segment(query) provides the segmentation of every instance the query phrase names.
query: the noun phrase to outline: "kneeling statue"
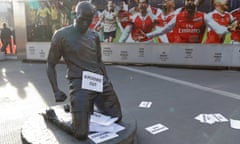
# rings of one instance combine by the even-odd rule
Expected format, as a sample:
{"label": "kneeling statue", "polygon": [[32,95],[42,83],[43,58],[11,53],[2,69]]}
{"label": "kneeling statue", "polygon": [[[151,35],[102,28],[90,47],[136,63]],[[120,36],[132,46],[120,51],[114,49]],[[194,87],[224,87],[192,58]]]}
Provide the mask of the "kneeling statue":
{"label": "kneeling statue", "polygon": [[[53,90],[56,102],[64,102],[67,98],[66,94],[58,88],[57,75],[55,67],[59,62],[62,57],[67,66],[67,78],[69,82],[70,109],[72,118],[72,122],[71,129],[74,136],[79,139],[83,140],[87,138],[89,131],[89,122],[90,116],[94,110],[94,104],[100,113],[114,117],[118,117],[118,121],[122,120],[122,116],[121,107],[118,98],[113,88],[113,86],[107,75],[105,67],[101,59],[101,44],[97,33],[90,30],[88,28],[92,21],[93,17],[96,12],[92,4],[86,1],[82,1],[77,4],[75,9],[76,15],[75,19],[74,24],[60,29],[55,32],[52,38],[49,53],[47,60],[47,75]],[[95,81],[102,87],[102,91],[96,91],[87,88],[83,86],[86,79],[91,80],[90,85],[94,87],[96,85]],[[102,79],[96,78],[95,75],[98,75],[102,76]],[[88,75],[89,72],[93,75]],[[88,74],[84,74],[85,71]]]}

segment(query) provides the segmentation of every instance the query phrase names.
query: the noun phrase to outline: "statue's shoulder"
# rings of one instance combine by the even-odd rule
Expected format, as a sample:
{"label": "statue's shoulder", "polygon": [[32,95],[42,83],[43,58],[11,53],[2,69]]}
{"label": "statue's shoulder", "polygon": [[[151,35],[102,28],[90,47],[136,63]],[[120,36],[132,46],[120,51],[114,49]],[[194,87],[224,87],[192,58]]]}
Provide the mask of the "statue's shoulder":
{"label": "statue's shoulder", "polygon": [[56,33],[56,34],[64,36],[67,36],[68,33],[72,33],[74,30],[74,29],[73,25],[70,25],[63,27],[57,30]]}
{"label": "statue's shoulder", "polygon": [[89,29],[88,32],[89,35],[93,37],[98,37],[98,33],[94,31]]}

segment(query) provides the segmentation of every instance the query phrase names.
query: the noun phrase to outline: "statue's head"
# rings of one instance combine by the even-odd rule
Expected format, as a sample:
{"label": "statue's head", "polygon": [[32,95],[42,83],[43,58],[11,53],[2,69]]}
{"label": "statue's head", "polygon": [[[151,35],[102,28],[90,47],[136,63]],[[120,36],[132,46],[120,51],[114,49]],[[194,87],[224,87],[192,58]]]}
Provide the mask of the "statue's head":
{"label": "statue's head", "polygon": [[95,10],[92,4],[86,1],[83,1],[79,2],[76,6],[75,10],[76,14],[76,19],[75,24],[81,33],[85,33],[87,30],[92,21],[93,17],[95,13]]}

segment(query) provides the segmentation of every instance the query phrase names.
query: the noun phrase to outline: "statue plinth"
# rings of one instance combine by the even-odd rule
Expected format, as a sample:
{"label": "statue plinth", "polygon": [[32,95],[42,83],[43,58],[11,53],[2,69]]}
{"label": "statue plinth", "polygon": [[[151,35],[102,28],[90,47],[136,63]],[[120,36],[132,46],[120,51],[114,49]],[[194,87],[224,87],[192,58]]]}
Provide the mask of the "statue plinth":
{"label": "statue plinth", "polygon": [[[80,141],[77,139],[67,131],[64,130],[60,128],[50,120],[46,120],[46,117],[44,120],[44,117],[45,113],[39,113],[30,117],[23,125],[21,129],[21,134],[22,142],[25,144],[44,144],[48,143],[53,144],[61,144],[65,143],[70,144],[94,144],[94,142],[90,139],[89,138],[83,141]],[[136,132],[137,126],[136,121],[132,117],[127,115],[123,115],[122,121],[118,123],[124,127],[125,127],[125,129],[117,133],[119,136],[109,140],[103,142],[101,143],[108,144],[135,144],[137,143],[136,136]],[[69,117],[66,116],[66,112],[64,110],[63,106],[59,105],[61,106],[57,106],[51,107],[55,112],[59,120],[66,122],[66,127],[67,126],[71,125],[71,123],[67,123],[68,120],[69,122]]]}

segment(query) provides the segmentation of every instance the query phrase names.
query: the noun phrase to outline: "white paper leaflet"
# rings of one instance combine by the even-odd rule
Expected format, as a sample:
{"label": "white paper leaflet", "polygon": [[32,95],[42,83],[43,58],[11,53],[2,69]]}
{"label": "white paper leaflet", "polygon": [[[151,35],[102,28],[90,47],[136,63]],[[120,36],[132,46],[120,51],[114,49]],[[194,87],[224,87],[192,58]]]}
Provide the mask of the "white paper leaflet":
{"label": "white paper leaflet", "polygon": [[112,124],[118,120],[117,116],[116,118],[112,118],[109,116],[104,115],[100,113],[94,112],[93,115],[91,115],[90,123],[91,122],[97,123],[101,125],[108,126]]}
{"label": "white paper leaflet", "polygon": [[218,113],[214,114],[200,114],[193,119],[199,120],[201,123],[215,124],[213,123],[217,122],[228,122],[228,119],[223,116],[222,114]]}
{"label": "white paper leaflet", "polygon": [[96,143],[100,143],[114,138],[119,136],[118,135],[117,132],[121,131],[125,129],[126,128],[116,123],[114,122],[116,122],[118,118],[113,118],[109,116],[104,115],[100,113],[95,112],[91,115],[90,120],[89,131],[92,132],[96,132],[87,136]]}
{"label": "white paper leaflet", "polygon": [[112,139],[119,136],[117,135],[119,134],[108,132],[99,132],[97,133],[96,133],[88,135],[89,138],[97,144],[108,140]]}
{"label": "white paper leaflet", "polygon": [[85,89],[86,89],[98,92],[102,92],[103,90],[103,75],[98,74],[87,71],[83,71],[82,76],[82,88]]}
{"label": "white paper leaflet", "polygon": [[238,120],[230,119],[230,124],[231,128],[236,129],[240,129],[240,120]]}
{"label": "white paper leaflet", "polygon": [[156,124],[152,126],[145,128],[147,131],[154,135],[161,132],[168,130],[169,129],[165,126],[159,123],[157,124]]}
{"label": "white paper leaflet", "polygon": [[125,129],[126,128],[118,124],[114,123],[108,126],[101,125],[93,122],[91,122],[89,126],[90,133],[91,132],[111,132],[116,133]]}
{"label": "white paper leaflet", "polygon": [[152,104],[152,102],[146,101],[142,101],[139,105],[139,107],[144,108],[150,108]]}

